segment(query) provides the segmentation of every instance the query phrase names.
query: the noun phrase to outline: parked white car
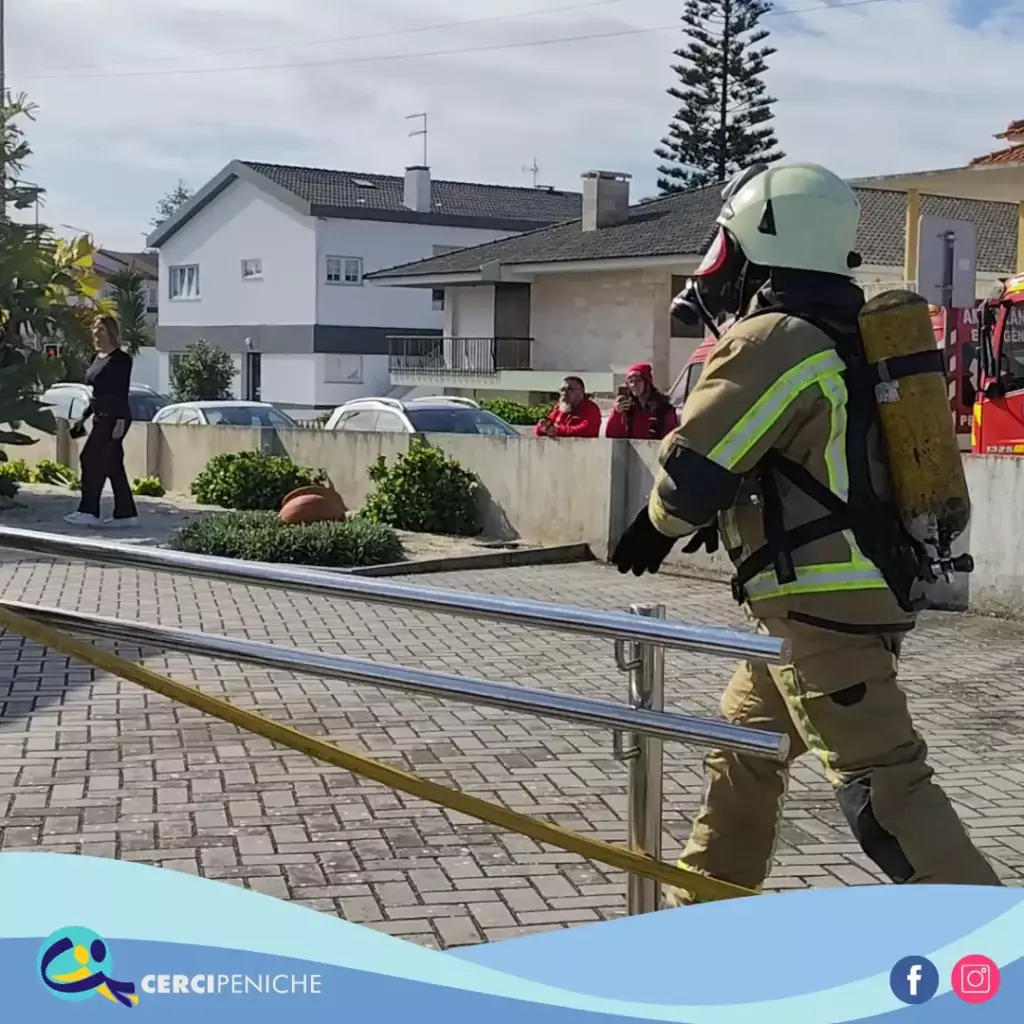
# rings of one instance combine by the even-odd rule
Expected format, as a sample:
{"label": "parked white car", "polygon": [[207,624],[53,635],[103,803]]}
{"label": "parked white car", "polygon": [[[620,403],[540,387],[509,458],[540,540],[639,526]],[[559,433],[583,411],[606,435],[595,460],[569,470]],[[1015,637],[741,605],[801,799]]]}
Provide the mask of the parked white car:
{"label": "parked white car", "polygon": [[483,409],[472,399],[452,396],[418,398],[405,401],[389,398],[368,398],[352,400],[336,408],[327,421],[324,429],[333,431],[411,433],[449,433],[479,435],[520,437],[520,433],[499,417]]}
{"label": "parked white car", "polygon": [[161,409],[153,418],[153,422],[161,424],[293,428],[297,426],[296,421],[269,403],[225,400],[221,401],[200,401],[170,404]]}
{"label": "parked white car", "polygon": [[[53,385],[42,394],[40,402],[49,407],[53,417],[74,423],[80,420],[90,402],[92,394],[92,388],[84,383],[64,382]],[[139,384],[131,384],[129,391],[128,401],[133,421],[138,422],[150,421],[168,402],[167,398],[148,386]]]}

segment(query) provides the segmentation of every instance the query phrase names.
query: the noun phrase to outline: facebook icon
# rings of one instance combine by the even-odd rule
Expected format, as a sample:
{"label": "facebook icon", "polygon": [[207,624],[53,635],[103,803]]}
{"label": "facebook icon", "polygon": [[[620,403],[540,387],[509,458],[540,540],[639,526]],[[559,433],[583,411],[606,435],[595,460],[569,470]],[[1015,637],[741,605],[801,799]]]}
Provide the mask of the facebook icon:
{"label": "facebook icon", "polygon": [[889,981],[891,990],[898,999],[907,1004],[920,1004],[928,1001],[935,995],[939,982],[938,972],[932,961],[920,956],[910,956],[899,960],[892,968]]}

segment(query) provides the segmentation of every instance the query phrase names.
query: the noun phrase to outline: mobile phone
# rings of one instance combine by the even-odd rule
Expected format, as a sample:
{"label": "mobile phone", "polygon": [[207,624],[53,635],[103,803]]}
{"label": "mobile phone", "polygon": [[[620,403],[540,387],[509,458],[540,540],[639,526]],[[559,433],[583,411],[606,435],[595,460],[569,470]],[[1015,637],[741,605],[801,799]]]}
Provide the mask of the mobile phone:
{"label": "mobile phone", "polygon": [[618,397],[623,398],[627,398],[631,397],[630,389],[624,385],[617,388]]}

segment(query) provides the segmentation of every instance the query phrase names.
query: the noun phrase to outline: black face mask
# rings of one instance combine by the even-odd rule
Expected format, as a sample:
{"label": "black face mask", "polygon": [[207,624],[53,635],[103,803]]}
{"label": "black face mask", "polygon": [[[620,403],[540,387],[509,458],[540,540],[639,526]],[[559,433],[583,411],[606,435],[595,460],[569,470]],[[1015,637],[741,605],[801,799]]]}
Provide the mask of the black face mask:
{"label": "black face mask", "polygon": [[719,336],[718,324],[726,317],[738,315],[746,308],[752,297],[768,277],[768,272],[748,262],[736,241],[726,228],[720,227],[714,241],[694,275],[674,298],[670,307],[670,315],[684,325],[691,328],[704,324],[715,337]]}

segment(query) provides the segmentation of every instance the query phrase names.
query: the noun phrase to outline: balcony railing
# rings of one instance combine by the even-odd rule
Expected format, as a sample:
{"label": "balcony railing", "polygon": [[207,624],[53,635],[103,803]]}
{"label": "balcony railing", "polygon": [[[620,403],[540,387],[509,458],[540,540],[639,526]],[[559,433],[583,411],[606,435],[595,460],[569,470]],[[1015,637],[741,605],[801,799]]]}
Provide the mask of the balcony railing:
{"label": "balcony railing", "polygon": [[389,352],[389,373],[445,376],[450,375],[478,376],[492,375],[505,370],[531,370],[532,339],[526,338],[429,337],[417,336],[393,336],[388,338]]}

